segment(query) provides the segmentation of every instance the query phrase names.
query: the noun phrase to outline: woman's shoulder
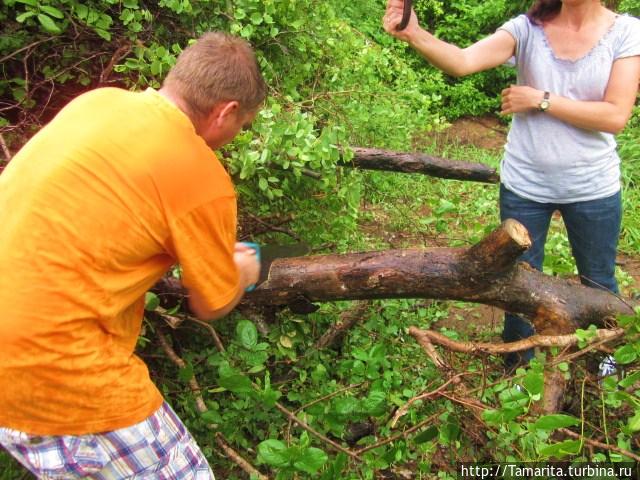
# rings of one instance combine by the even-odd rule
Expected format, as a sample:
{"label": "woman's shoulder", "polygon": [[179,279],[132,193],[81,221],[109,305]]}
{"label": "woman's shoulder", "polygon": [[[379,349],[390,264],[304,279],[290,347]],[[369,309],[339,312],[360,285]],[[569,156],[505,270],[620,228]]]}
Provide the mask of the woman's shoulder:
{"label": "woman's shoulder", "polygon": [[612,35],[612,44],[615,50],[624,54],[622,56],[636,55],[640,54],[640,19],[636,17],[626,14],[621,14],[616,17],[616,19],[613,30],[616,34]]}
{"label": "woman's shoulder", "polygon": [[615,24],[618,29],[639,35],[640,35],[640,18],[631,15],[624,13],[626,14],[618,14],[616,18]]}
{"label": "woman's shoulder", "polygon": [[521,14],[517,16],[512,18],[503,24],[500,28],[509,31],[513,33],[519,33],[520,35],[527,34],[531,31],[532,28],[537,25],[525,14]]}

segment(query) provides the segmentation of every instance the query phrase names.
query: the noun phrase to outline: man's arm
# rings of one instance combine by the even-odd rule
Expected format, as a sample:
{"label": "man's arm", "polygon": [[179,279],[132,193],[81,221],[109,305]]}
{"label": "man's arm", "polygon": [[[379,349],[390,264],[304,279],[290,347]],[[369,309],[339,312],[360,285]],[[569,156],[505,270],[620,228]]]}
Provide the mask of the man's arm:
{"label": "man's arm", "polygon": [[437,68],[452,76],[459,77],[493,68],[504,63],[514,55],[516,43],[515,39],[506,31],[500,30],[488,37],[479,41],[464,49],[438,39],[433,35],[420,27],[415,12],[411,11],[411,17],[406,29],[397,32],[396,27],[401,20],[403,8],[403,0],[388,0],[387,9],[383,21],[384,28],[387,32],[395,37],[408,43],[428,61]]}
{"label": "man's arm", "polygon": [[234,262],[237,268],[239,275],[239,285],[236,294],[231,301],[221,308],[212,310],[207,305],[205,297],[195,289],[189,290],[189,305],[192,312],[200,319],[206,321],[212,321],[223,317],[235,308],[244,294],[247,287],[256,283],[258,279],[260,270],[260,266],[254,250],[241,243],[235,243]]}

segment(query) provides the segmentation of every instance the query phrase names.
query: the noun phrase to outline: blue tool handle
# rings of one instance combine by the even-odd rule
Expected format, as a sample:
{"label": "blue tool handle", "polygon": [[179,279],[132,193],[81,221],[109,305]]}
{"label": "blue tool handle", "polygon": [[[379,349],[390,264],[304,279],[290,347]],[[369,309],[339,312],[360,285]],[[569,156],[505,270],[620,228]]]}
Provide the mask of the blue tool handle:
{"label": "blue tool handle", "polygon": [[[260,252],[260,246],[258,243],[248,242],[241,242],[242,244],[247,246],[253,249],[255,252],[258,261],[259,263],[261,259]],[[248,286],[245,290],[245,292],[250,292],[256,289],[256,284],[253,284]]]}

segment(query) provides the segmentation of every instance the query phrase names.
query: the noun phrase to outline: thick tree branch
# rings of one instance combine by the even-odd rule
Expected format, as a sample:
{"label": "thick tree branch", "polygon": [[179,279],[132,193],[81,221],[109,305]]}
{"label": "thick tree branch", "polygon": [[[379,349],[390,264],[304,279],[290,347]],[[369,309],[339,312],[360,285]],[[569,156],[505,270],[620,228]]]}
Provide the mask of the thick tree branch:
{"label": "thick tree branch", "polygon": [[435,157],[420,153],[410,153],[396,152],[370,148],[351,147],[355,157],[349,162],[342,162],[342,166],[364,169],[394,171],[408,173],[417,173],[440,178],[482,182],[487,183],[498,183],[499,177],[496,170],[484,164],[458,161]]}
{"label": "thick tree branch", "polygon": [[[500,355],[506,353],[521,351],[536,347],[565,347],[577,345],[579,341],[578,337],[574,334],[550,336],[540,335],[536,335],[515,342],[505,343],[472,342],[456,341],[438,332],[427,330],[422,330],[416,327],[410,327],[409,332],[422,346],[425,339],[430,343],[434,343],[442,346],[448,349],[459,353]],[[625,332],[622,328],[616,328],[614,329],[603,329],[597,330],[595,336],[587,342],[588,344],[602,341],[609,341],[621,338]]]}
{"label": "thick tree branch", "polygon": [[519,255],[530,246],[530,239],[524,227],[514,220],[507,220],[486,238],[471,248],[411,249],[346,254],[280,258],[273,261],[266,281],[244,299],[245,303],[257,305],[288,305],[302,298],[312,302],[342,300],[401,298],[422,298],[460,300],[487,304],[530,318],[539,333],[568,334],[576,328],[599,323],[618,314],[632,314],[633,310],[626,303],[609,292],[584,286],[572,281],[546,275],[531,268],[526,264],[517,262]]}

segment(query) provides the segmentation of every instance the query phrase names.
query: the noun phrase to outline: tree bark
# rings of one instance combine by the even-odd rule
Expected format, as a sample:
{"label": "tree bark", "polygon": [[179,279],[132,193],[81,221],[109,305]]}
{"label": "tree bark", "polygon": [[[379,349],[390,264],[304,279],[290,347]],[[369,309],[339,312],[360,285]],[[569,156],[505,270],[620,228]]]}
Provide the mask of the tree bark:
{"label": "tree bark", "polygon": [[566,334],[591,323],[598,324],[618,314],[633,314],[631,307],[611,293],[581,285],[575,282],[545,275],[516,260],[531,244],[528,233],[524,227],[514,220],[508,220],[472,248],[413,249],[391,250],[374,252],[282,258],[273,261],[266,281],[245,297],[244,302],[265,305],[285,305],[305,299],[311,302],[346,300],[403,298],[423,298],[467,301],[488,304],[530,319],[539,334]]}
{"label": "tree bark", "polygon": [[344,162],[340,164],[347,167],[354,167],[365,169],[391,171],[410,173],[419,173],[435,177],[489,183],[499,183],[499,176],[496,170],[484,164],[458,161],[435,157],[420,153],[410,153],[396,152],[370,148],[351,147],[355,157],[349,162]]}

